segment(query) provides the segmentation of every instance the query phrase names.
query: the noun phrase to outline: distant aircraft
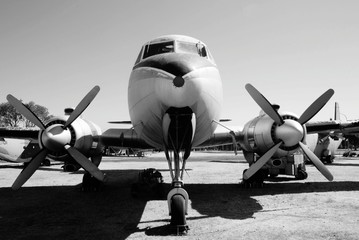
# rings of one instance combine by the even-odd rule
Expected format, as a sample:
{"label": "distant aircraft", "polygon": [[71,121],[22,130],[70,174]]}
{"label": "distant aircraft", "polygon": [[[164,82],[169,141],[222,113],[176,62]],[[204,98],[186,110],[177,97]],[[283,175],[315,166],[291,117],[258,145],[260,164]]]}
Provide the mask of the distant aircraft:
{"label": "distant aircraft", "polygon": [[16,139],[11,139],[0,138],[0,159],[9,162],[19,163],[22,162],[28,162],[32,159],[30,158],[32,157],[25,159],[19,158],[22,153],[24,149],[28,144],[30,140]]}
{"label": "distant aircraft", "polygon": [[[217,66],[208,48],[203,42],[191,37],[176,35],[170,35],[153,39],[143,45],[131,73],[128,90],[128,102],[132,128],[125,131],[118,129],[110,129],[102,133],[99,127],[93,123],[79,117],[96,96],[100,89],[97,85],[85,96],[74,110],[66,116],[52,118],[43,124],[32,111],[27,108],[16,98],[11,95],[7,96],[8,101],[29,120],[40,128],[38,138],[41,149],[15,181],[12,188],[19,189],[31,176],[45,158],[49,156],[53,159],[63,161],[71,161],[83,167],[86,171],[83,180],[83,187],[90,188],[105,180],[105,176],[98,168],[101,161],[102,146],[115,146],[151,149],[150,148],[162,149],[166,157],[172,179],[172,189],[167,196],[168,206],[172,224],[180,231],[187,231],[186,217],[189,197],[183,186],[183,179],[186,163],[193,147],[232,143],[235,145],[239,144],[250,166],[243,176],[245,182],[263,181],[261,173],[266,163],[274,166],[293,165],[288,156],[307,155],[319,170],[328,180],[333,181],[333,176],[319,159],[307,146],[306,139],[310,133],[315,133],[315,129],[309,131],[305,125],[330,99],[334,92],[331,88],[322,95],[299,117],[291,113],[279,113],[259,91],[250,84],[246,84],[247,91],[263,110],[263,114],[251,120],[242,128],[220,133],[214,131],[220,123],[220,112],[222,105],[222,83]],[[326,127],[328,122],[322,122],[314,127]],[[0,136],[10,135],[4,131],[0,131]],[[17,136],[14,132],[9,136]]]}
{"label": "distant aircraft", "polygon": [[[0,160],[1,160],[14,163],[24,163],[25,165],[29,163],[32,158],[40,149],[39,145],[36,140],[32,140],[16,139],[9,138],[5,139],[0,137]],[[49,159],[45,159],[42,163],[42,165],[50,166],[50,161]]]}

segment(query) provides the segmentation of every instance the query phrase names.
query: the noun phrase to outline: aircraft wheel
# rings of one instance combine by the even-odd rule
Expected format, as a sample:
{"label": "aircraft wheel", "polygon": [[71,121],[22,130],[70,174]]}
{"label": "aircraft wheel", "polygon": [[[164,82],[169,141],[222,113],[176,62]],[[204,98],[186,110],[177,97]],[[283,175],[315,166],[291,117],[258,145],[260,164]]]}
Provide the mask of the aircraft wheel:
{"label": "aircraft wheel", "polygon": [[188,229],[188,227],[186,223],[185,210],[185,198],[178,194],[172,197],[171,202],[171,225],[175,227],[176,227],[177,233],[179,235],[181,235],[187,233]]}
{"label": "aircraft wheel", "polygon": [[326,160],[327,164],[332,164],[334,160],[334,158],[330,155],[329,155]]}
{"label": "aircraft wheel", "polygon": [[303,180],[307,178],[308,176],[307,172],[302,170],[298,170],[298,175],[297,173],[296,178],[299,180]]}
{"label": "aircraft wheel", "polygon": [[49,159],[45,159],[42,163],[43,166],[50,166],[50,164],[51,164]]}

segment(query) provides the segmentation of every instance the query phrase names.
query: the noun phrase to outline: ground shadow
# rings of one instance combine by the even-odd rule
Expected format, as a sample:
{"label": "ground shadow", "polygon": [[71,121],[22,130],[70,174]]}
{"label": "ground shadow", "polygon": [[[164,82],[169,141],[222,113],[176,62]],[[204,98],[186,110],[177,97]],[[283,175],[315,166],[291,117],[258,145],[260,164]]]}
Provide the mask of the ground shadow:
{"label": "ground shadow", "polygon": [[251,189],[245,189],[241,191],[249,191],[252,196],[258,196],[273,195],[297,193],[311,193],[315,192],[319,193],[324,192],[347,191],[359,191],[359,185],[357,181],[341,181],[335,182],[337,181],[329,182],[328,181],[322,182],[304,182],[306,181],[301,182],[295,181],[297,182],[271,182],[266,182],[263,188]]}
{"label": "ground shadow", "polygon": [[[254,213],[262,210],[262,206],[254,199],[250,196],[249,192],[240,191],[241,187],[237,184],[186,184],[185,187],[190,196],[191,208],[199,212],[203,216],[192,217],[187,215],[187,222],[194,220],[205,218],[217,217],[217,216],[229,219],[243,219],[252,218]],[[176,228],[170,226],[169,221],[164,225],[145,230],[145,234],[149,236],[162,236],[177,235]],[[166,191],[170,189],[170,185],[166,183]]]}
{"label": "ground shadow", "polygon": [[0,188],[0,233],[1,239],[125,239],[134,232],[138,231],[137,226],[140,220],[146,204],[145,200],[132,198],[130,190],[131,183],[135,181],[138,175],[138,171],[131,170],[103,171],[109,176],[110,180],[100,192],[81,192],[81,184],[75,186],[37,187],[26,187],[22,188],[18,191],[14,191],[9,188]]}
{"label": "ground shadow", "polygon": [[[13,191],[9,188],[0,188],[0,233],[1,239],[124,239],[136,232],[144,232],[148,235],[155,236],[162,236],[175,235],[169,226],[169,219],[153,219],[154,222],[165,222],[162,226],[146,229],[139,229],[138,226],[147,202],[153,200],[147,196],[140,196],[136,198],[131,196],[131,185],[137,181],[139,170],[104,170],[109,180],[101,192],[82,192],[80,183],[76,186],[38,187],[25,187],[17,191]],[[220,217],[230,219],[245,219],[252,218],[255,213],[264,209],[254,197],[279,194],[342,191],[359,191],[359,182],[267,182],[263,188],[246,189],[237,184],[186,184],[185,187],[189,194],[191,203],[191,208],[197,211],[201,216],[188,216],[188,222],[199,218]],[[164,196],[155,199],[160,200],[165,204],[167,192],[171,188],[170,184],[163,184]]]}
{"label": "ground shadow", "polygon": [[351,163],[334,163],[336,162],[329,164],[326,165],[331,166],[350,166],[359,167],[359,164]]}

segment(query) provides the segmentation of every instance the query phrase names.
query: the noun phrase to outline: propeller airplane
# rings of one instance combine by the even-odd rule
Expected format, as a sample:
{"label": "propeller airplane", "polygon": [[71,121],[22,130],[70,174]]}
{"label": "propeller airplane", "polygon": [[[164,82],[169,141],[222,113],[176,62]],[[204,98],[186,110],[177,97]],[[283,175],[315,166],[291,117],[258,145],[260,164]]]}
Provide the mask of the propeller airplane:
{"label": "propeller airplane", "polygon": [[[307,145],[305,140],[315,131],[315,126],[310,132],[306,127],[306,123],[327,103],[335,92],[331,89],[325,92],[299,117],[290,113],[279,113],[271,103],[252,85],[247,84],[246,89],[255,102],[260,106],[264,113],[248,122],[243,128],[219,132],[215,131],[220,122],[220,112],[222,105],[222,83],[217,66],[206,44],[194,38],[180,35],[169,35],[156,38],[143,45],[130,75],[128,91],[128,104],[132,127],[126,130],[113,128],[102,133],[98,125],[79,117],[94,99],[100,90],[99,86],[95,86],[80,102],[70,115],[53,118],[43,123],[35,114],[12,95],[8,95],[7,99],[18,111],[39,128],[38,139],[41,149],[24,170],[19,175],[11,188],[18,189],[30,178],[46,157],[61,161],[73,161],[86,170],[83,180],[83,186],[89,187],[99,181],[105,181],[105,175],[100,171],[101,153],[104,146],[117,146],[150,149],[162,149],[167,160],[172,180],[172,188],[167,196],[168,205],[172,225],[183,232],[187,230],[186,218],[189,196],[184,188],[183,177],[192,148],[225,144],[239,144],[250,166],[243,176],[243,182],[257,180],[255,176],[268,164],[289,164],[285,159],[299,152],[307,156],[330,182],[334,177]],[[316,127],[328,126],[329,122],[321,122]],[[8,135],[6,131],[0,131],[0,136]],[[12,132],[11,137],[17,135]]]}

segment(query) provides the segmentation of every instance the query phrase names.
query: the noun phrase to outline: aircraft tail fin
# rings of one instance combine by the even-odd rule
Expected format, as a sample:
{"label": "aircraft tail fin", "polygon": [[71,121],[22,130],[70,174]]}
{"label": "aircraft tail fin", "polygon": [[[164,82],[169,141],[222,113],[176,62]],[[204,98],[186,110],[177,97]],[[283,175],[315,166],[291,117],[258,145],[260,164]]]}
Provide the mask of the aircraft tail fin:
{"label": "aircraft tail fin", "polygon": [[340,114],[339,103],[337,102],[335,102],[335,107],[334,116],[334,120],[339,121],[340,121]]}

